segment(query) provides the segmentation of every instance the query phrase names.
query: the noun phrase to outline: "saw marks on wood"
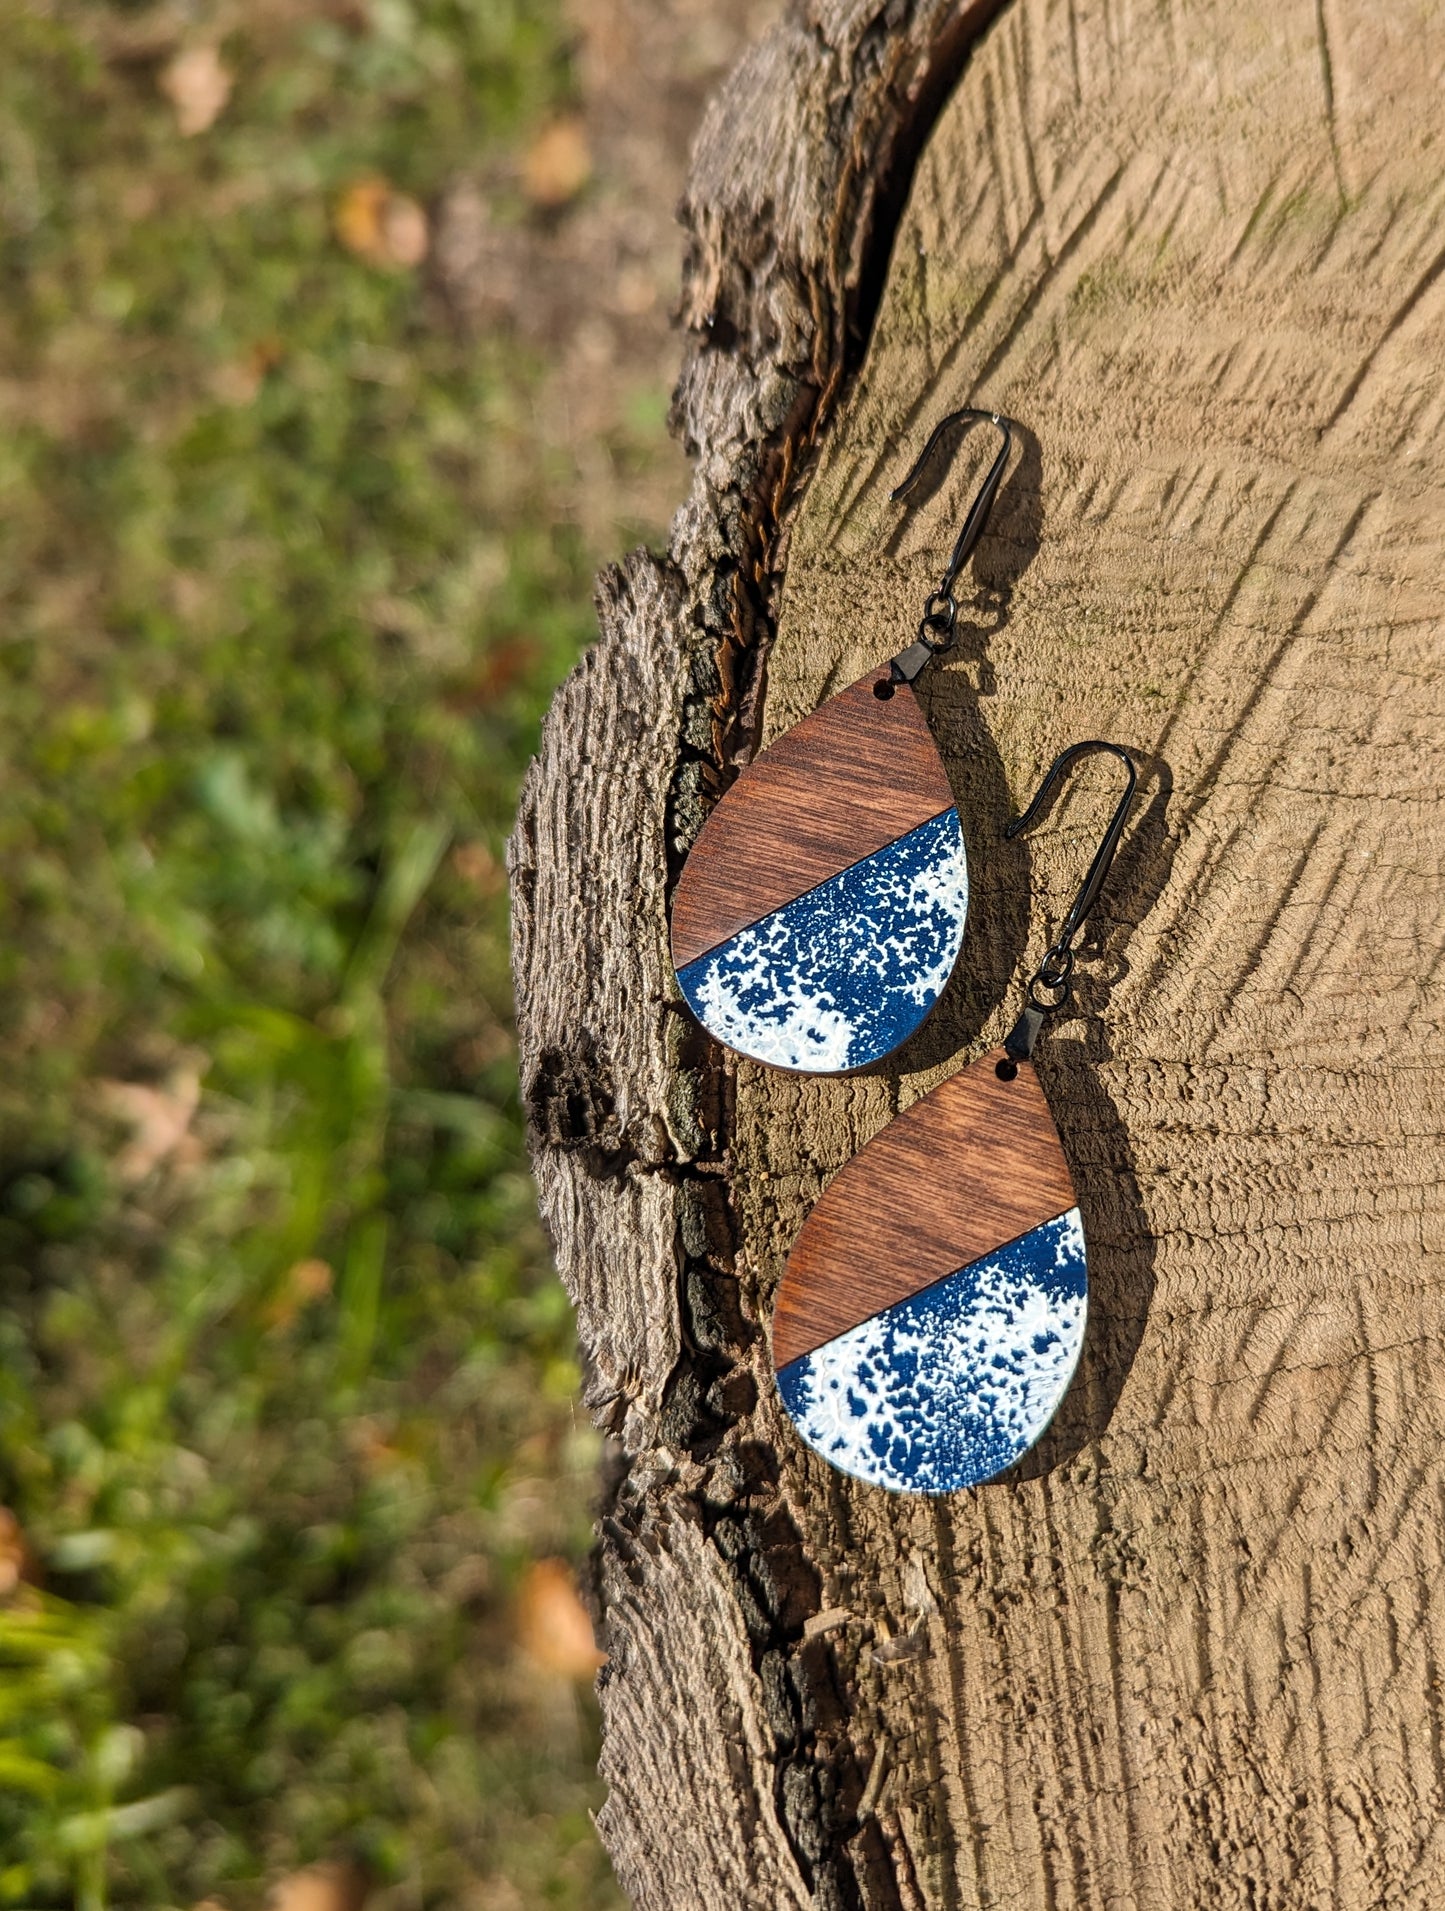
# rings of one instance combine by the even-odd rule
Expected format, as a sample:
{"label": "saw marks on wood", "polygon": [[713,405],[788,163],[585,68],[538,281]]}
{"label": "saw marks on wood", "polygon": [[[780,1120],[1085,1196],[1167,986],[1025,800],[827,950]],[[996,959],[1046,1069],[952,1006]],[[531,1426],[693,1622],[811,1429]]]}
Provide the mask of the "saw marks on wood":
{"label": "saw marks on wood", "polygon": [[[824,1575],[822,1602],[898,1616],[907,1606],[903,1556],[931,1561],[925,1651],[855,1662],[857,1725],[894,1745],[885,1804],[930,1906],[1426,1907],[1445,1900],[1445,1544],[1445,661],[1445,178],[1439,150],[1445,23],[1438,5],[1074,6],[1019,0],[979,47],[920,164],[867,364],[827,442],[794,533],[766,717],[771,736],[903,639],[948,550],[972,481],[963,469],[906,514],[886,497],[936,418],[969,402],[1019,418],[1026,448],[981,548],[974,653],[919,686],[958,788],[993,762],[1018,806],[1065,743],[1102,734],[1159,759],[1172,783],[1163,830],[1121,859],[1075,1019],[1040,1047],[1040,1068],[1078,1186],[1096,1288],[1083,1368],[1035,1475],[928,1508],[881,1501],[801,1461],[785,1485]],[[982,1035],[957,987],[936,1014],[937,1045],[901,1083],[904,1105],[988,1036],[998,1035],[1089,857],[1109,799],[1093,786],[1073,792],[1018,866],[964,809],[979,888],[962,963],[995,1006]],[[811,1199],[896,1104],[889,1080],[794,1089],[743,1070],[735,1174],[750,1227],[762,1308]],[[1009,901],[1031,869],[1032,910]]]}

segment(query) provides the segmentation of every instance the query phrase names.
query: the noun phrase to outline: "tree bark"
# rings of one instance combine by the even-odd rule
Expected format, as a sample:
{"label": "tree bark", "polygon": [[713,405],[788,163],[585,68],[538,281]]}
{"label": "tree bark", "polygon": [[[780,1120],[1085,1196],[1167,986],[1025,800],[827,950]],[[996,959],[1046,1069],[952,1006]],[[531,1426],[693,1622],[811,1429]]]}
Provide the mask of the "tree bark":
{"label": "tree bark", "polygon": [[[797,5],[741,65],[703,123],[684,209],[686,355],[674,413],[698,468],[665,559],[638,553],[600,581],[601,639],[558,694],[523,794],[512,851],[521,1068],[543,1210],[578,1317],[591,1407],[618,1445],[597,1560],[608,1849],[638,1906],[1433,1907],[1445,1891],[1442,1145],[1445,1128],[1445,687],[1436,628],[1445,580],[1445,181],[1438,150],[1445,12],[1330,0],[1136,10],[1016,0],[1007,7]],[[1102,765],[1024,848],[999,833],[1063,744],[1093,734],[1132,744],[1149,763],[1144,800],[1106,894],[1071,1017],[1039,1053],[1090,1240],[1091,1329],[1078,1379],[1040,1450],[1004,1481],[937,1502],[893,1498],[839,1476],[801,1447],[775,1399],[766,1351],[771,1295],[803,1216],[831,1175],[894,1113],[1004,1032],[1112,802]],[[1007,410],[1025,429],[976,564],[980,592],[960,654],[923,681],[972,850],[973,905],[961,968],[935,1017],[891,1063],[849,1080],[806,1080],[731,1061],[688,1021],[667,962],[667,894],[710,801],[747,755],[910,637],[976,475],[967,463],[906,513],[886,500],[935,418],[967,401]]]}

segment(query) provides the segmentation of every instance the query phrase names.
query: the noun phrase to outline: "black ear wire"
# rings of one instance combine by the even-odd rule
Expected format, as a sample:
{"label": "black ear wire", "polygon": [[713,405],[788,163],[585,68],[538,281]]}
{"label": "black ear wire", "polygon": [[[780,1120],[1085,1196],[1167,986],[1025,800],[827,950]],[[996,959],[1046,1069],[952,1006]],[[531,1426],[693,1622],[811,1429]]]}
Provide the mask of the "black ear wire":
{"label": "black ear wire", "polygon": [[[1125,765],[1127,783],[1082,884],[1053,943],[1028,984],[1028,1005],[1003,1046],[1014,1061],[1030,1057],[1044,1017],[1063,1007],[1070,998],[1075,951],[1073,946],[1096,902],[1112,865],[1135,792],[1138,776],[1130,753],[1120,745],[1100,740],[1085,740],[1069,746],[1054,760],[1027,809],[1004,829],[1006,840],[1023,833],[1046,808],[1065,771],[1077,758],[1096,751],[1111,754]],[[998,1064],[1001,1075],[1009,1063]]]}
{"label": "black ear wire", "polygon": [[961,408],[939,421],[910,471],[889,496],[892,501],[903,499],[914,486],[945,435],[956,426],[990,421],[1000,432],[1002,443],[966,515],[940,583],[926,601],[915,643],[892,661],[891,681],[913,683],[931,656],[948,648],[953,641],[958,609],[953,587],[981,538],[988,521],[1008,461],[1012,440],[1011,422],[996,412],[975,408]]}

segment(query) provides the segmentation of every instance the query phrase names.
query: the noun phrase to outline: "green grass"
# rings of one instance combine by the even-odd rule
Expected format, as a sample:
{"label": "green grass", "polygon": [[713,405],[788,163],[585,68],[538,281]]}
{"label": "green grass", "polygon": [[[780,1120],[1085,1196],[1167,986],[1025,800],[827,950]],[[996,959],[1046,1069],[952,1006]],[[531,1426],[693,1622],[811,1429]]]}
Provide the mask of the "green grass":
{"label": "green grass", "polygon": [[[549,690],[587,637],[593,559],[557,511],[557,456],[534,441],[531,364],[516,341],[462,337],[422,275],[369,267],[336,243],[332,220],[347,185],[374,172],[428,204],[453,174],[525,136],[571,84],[557,16],[538,0],[376,0],[369,8],[263,9],[222,43],[236,91],[209,133],[179,138],[140,8],[0,1],[0,1124],[0,1489],[39,1560],[41,1588],[0,1603],[0,1904],[251,1904],[280,1871],[321,1857],[358,1860],[394,1904],[618,1904],[586,1814],[599,1801],[590,1702],[527,1671],[512,1647],[508,1605],[529,1559],[585,1547],[594,1444],[578,1410],[570,1317],[536,1224],[514,1087],[501,856],[517,781]],[[185,1144],[128,1178],[112,1080],[153,1085],[167,1110],[201,1080]]]}

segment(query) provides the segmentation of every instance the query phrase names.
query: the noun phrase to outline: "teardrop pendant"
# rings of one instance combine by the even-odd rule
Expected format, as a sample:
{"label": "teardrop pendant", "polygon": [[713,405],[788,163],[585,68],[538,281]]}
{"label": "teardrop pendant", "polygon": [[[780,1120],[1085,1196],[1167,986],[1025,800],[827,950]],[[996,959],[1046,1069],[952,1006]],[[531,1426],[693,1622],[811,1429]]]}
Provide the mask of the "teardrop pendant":
{"label": "teardrop pendant", "polygon": [[842,1169],[811,1212],[789,1259],[776,1301],[772,1350],[781,1398],[806,1441],[841,1470],[892,1490],[939,1493],[979,1484],[1013,1464],[1041,1435],[1067,1390],[1082,1344],[1087,1308],[1086,1260],[1081,1220],[1058,1135],[1032,1065],[999,1048],[950,1078],[898,1117]]}
{"label": "teardrop pendant", "polygon": [[1122,763],[1127,781],[1079,891],[1028,987],[1024,1008],[1004,1044],[938,1086],[887,1126],[837,1174],[805,1222],[781,1280],[773,1320],[773,1354],[780,1396],[806,1441],[840,1469],[891,1490],[940,1493],[980,1484],[1014,1464],[1043,1433],[1069,1386],[1081,1351],[1087,1315],[1087,1263],[1081,1218],[1058,1133],[1030,1060],[1041,1028],[1070,1001],[1077,942],[1103,888],[1133,801],[1138,777],[1130,752],[1114,743],[1087,739],[1058,755],[1027,809],[1004,832],[1016,837],[1042,813],[1071,763],[1100,752]]}
{"label": "teardrop pendant", "polygon": [[883,667],[852,684],[779,739],[747,768],[711,813],[682,871],[673,906],[672,952],[681,990],[695,1016],[718,1040],[746,1055],[788,1069],[831,1073],[859,1068],[889,1053],[918,1028],[942,992],[961,949],[968,897],[967,862],[959,819],[945,771],[912,689]]}
{"label": "teardrop pendant", "polygon": [[777,1067],[808,1072],[847,1072],[884,1058],[919,1028],[948,981],[961,947],[968,900],[967,862],[960,823],[946,774],[911,687],[928,662],[954,643],[958,608],[954,587],[981,539],[1007,465],[1012,439],[1010,422],[997,413],[966,406],[941,420],[892,499],[908,496],[945,439],[986,421],[999,432],[1000,445],[961,525],[939,585],[926,599],[914,641],[889,662],[850,685],[760,755],[721,798],[692,848],[674,895],[672,955],[682,994],[701,1024],[726,1046]]}

